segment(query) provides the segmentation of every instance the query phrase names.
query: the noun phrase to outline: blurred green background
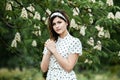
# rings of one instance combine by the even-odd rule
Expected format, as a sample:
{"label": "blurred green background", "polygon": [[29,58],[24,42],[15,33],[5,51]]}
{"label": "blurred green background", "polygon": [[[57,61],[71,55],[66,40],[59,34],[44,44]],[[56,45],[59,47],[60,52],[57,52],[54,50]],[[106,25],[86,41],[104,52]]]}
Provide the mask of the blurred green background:
{"label": "blurred green background", "polygon": [[120,36],[119,38],[120,32],[120,1],[118,0],[1,0],[0,3],[0,58],[0,80],[43,80],[43,74],[40,69],[40,64],[42,56],[42,52],[44,47],[44,43],[49,37],[49,33],[47,27],[47,21],[48,17],[52,11],[57,10],[65,10],[69,17],[70,21],[71,22],[69,31],[73,36],[77,37],[81,40],[83,48],[83,55],[79,57],[78,61],[74,69],[77,75],[78,79],[79,80],[120,80]]}

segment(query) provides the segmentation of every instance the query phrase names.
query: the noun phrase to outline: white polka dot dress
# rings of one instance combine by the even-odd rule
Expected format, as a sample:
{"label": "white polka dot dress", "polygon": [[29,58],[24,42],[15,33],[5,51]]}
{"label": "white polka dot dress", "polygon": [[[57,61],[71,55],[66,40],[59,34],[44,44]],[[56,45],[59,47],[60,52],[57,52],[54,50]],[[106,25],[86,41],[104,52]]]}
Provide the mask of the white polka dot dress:
{"label": "white polka dot dress", "polygon": [[[56,47],[59,54],[60,54],[65,58],[66,58],[70,55],[68,54],[72,54],[76,53],[80,55],[82,54],[82,46],[80,40],[77,38],[75,38],[68,33],[67,36],[66,36],[63,38],[58,37],[58,39],[56,43]],[[58,63],[53,55],[50,57],[50,60],[49,67],[46,80],[77,80],[76,76],[73,70],[70,72],[65,71]],[[45,46],[43,53],[44,54],[48,53],[47,52],[47,50]]]}

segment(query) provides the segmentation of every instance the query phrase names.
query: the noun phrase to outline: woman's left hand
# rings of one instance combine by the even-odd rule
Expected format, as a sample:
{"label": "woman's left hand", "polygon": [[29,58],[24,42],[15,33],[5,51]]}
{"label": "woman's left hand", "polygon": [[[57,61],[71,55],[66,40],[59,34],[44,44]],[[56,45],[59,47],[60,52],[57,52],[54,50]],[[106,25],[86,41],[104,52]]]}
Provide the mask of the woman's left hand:
{"label": "woman's left hand", "polygon": [[55,41],[51,40],[49,40],[45,43],[45,47],[52,53],[53,53],[57,50],[56,49]]}

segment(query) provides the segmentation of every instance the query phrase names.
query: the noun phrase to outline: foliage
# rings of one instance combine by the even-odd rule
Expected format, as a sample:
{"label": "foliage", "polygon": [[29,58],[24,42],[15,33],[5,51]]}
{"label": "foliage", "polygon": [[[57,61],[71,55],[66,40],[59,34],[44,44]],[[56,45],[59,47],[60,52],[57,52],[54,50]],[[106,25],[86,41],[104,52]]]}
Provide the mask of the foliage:
{"label": "foliage", "polygon": [[[66,11],[71,21],[71,25],[69,30],[71,34],[80,39],[82,43],[83,49],[83,54],[79,59],[77,64],[78,68],[83,69],[91,69],[96,70],[99,68],[103,67],[103,65],[115,65],[120,64],[120,36],[119,38],[120,30],[120,17],[119,19],[120,14],[116,19],[115,14],[120,11],[120,7],[116,5],[109,5],[103,0],[96,0],[95,2],[91,0],[73,0],[75,1],[69,0],[3,0],[1,1],[0,2],[0,33],[0,52],[1,63],[0,67],[7,66],[12,67],[12,68],[17,66],[21,68],[23,66],[29,67],[30,66],[38,67],[39,69],[39,62],[41,61],[43,48],[44,48],[44,43],[49,37],[49,35],[47,27],[47,19],[50,13],[55,10],[57,9],[61,9]],[[112,16],[108,14],[110,14],[110,11],[113,15]]]}

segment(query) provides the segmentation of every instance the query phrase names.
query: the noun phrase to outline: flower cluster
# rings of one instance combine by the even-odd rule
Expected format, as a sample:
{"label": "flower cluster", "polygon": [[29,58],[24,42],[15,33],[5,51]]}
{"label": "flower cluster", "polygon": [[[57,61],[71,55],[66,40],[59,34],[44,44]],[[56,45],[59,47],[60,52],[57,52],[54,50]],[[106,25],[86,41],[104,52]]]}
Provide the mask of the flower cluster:
{"label": "flower cluster", "polygon": [[108,0],[105,2],[109,5],[107,6],[113,6],[114,5],[113,0]]}
{"label": "flower cluster", "polygon": [[102,46],[101,41],[97,41],[97,43],[94,47],[95,42],[94,44],[94,40],[93,37],[89,37],[91,38],[86,42],[91,46],[93,46],[93,49],[100,50],[101,52]]}
{"label": "flower cluster", "polygon": [[35,29],[32,33],[37,36],[41,36],[41,33],[40,26],[34,25],[34,29]]}
{"label": "flower cluster", "polygon": [[92,64],[94,62],[91,60],[87,59],[83,62],[85,63]]}
{"label": "flower cluster", "polygon": [[111,12],[109,12],[107,18],[112,19],[120,19],[120,11],[117,11],[115,14],[115,15]]}
{"label": "flower cluster", "polygon": [[102,38],[100,37],[110,38],[110,35],[109,30],[104,30],[104,27],[100,27],[100,25],[98,25],[94,27],[98,30],[98,37],[99,37]]}
{"label": "flower cluster", "polygon": [[12,11],[12,7],[13,1],[10,1],[6,3],[6,10],[11,11]]}
{"label": "flower cluster", "polygon": [[21,37],[19,32],[16,32],[15,36],[11,44],[11,47],[15,47],[16,49],[17,45],[17,42],[21,42]]}
{"label": "flower cluster", "polygon": [[36,40],[33,40],[32,42],[32,46],[35,47],[37,46],[37,44]]}

